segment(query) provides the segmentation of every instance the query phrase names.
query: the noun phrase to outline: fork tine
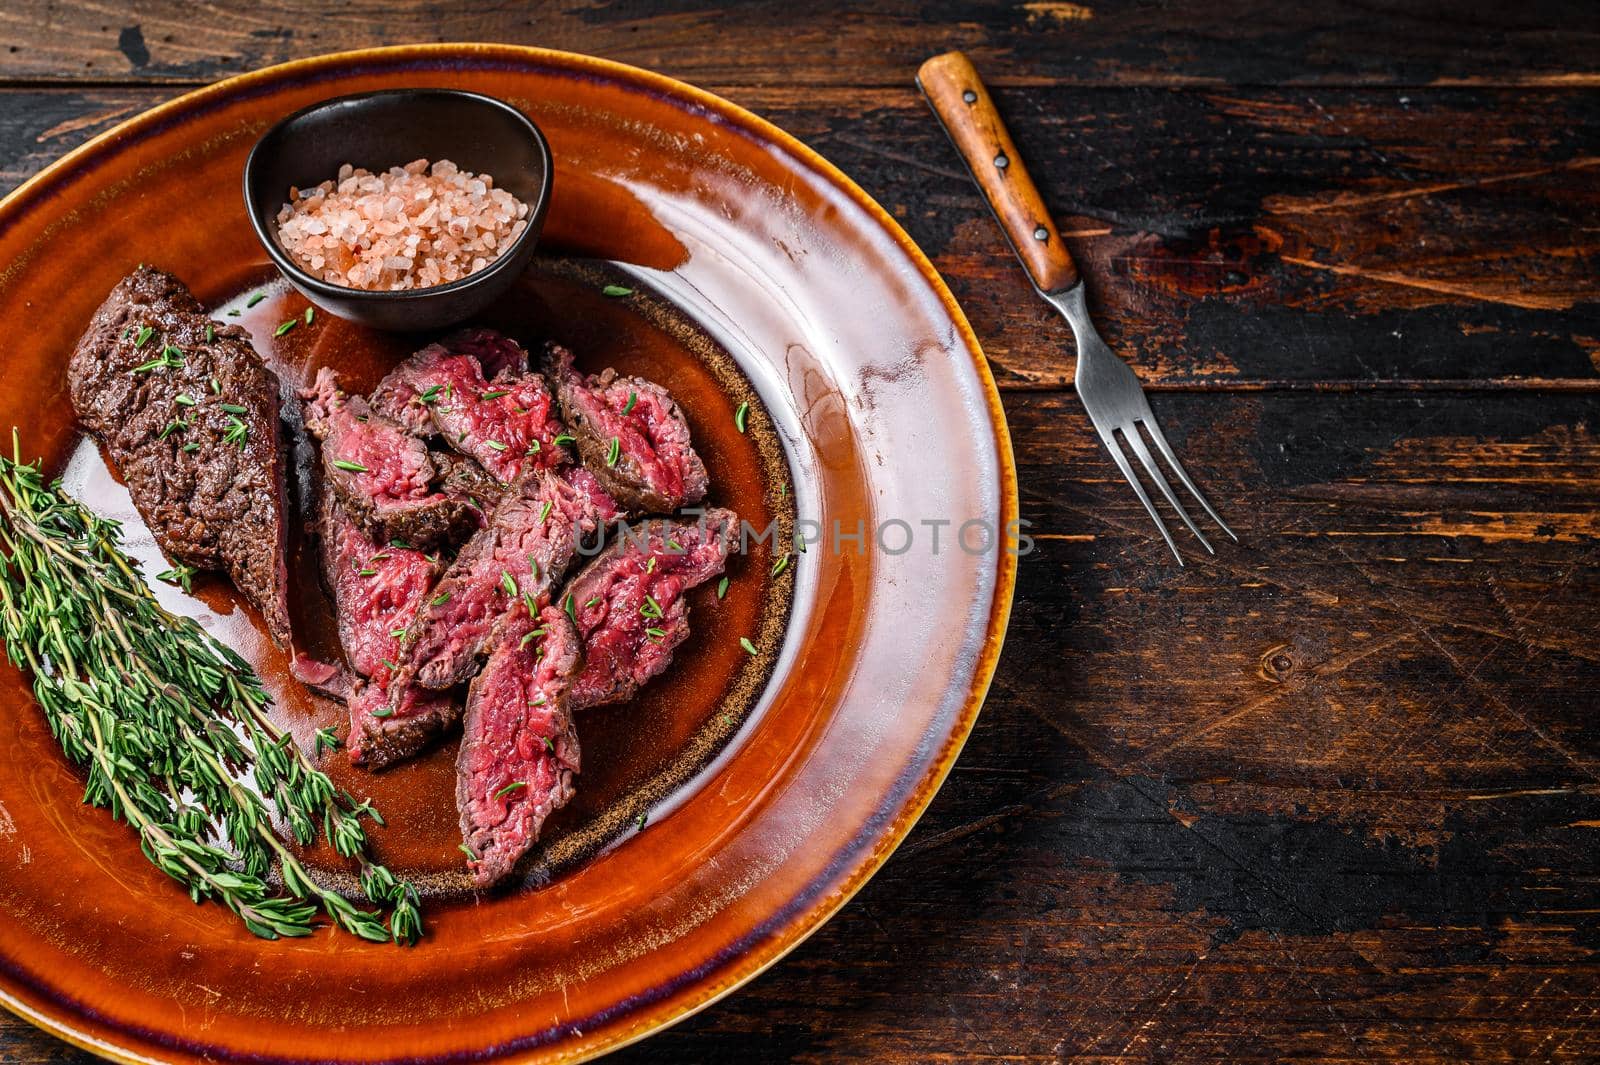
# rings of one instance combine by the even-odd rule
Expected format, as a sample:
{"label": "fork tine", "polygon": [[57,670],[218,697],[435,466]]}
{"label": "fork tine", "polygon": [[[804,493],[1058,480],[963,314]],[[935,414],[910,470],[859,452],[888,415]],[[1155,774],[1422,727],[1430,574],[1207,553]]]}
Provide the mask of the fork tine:
{"label": "fork tine", "polygon": [[1192,480],[1174,454],[1154,417],[1145,417],[1142,423],[1150,433],[1152,438],[1178,478],[1199,503],[1212,520],[1237,543],[1240,539],[1213,508],[1205,496]]}
{"label": "fork tine", "polygon": [[1134,472],[1116,440],[1114,432],[1101,429],[1099,434],[1104,444],[1119,468],[1159,530],[1167,545],[1174,555],[1180,567],[1185,566],[1182,557],[1168,530]]}
{"label": "fork tine", "polygon": [[1136,423],[1130,423],[1123,429],[1124,435],[1146,471],[1164,495],[1167,501],[1178,514],[1182,520],[1208,552],[1214,555],[1215,550],[1179,502],[1174,493],[1169,482],[1151,455],[1144,442]]}

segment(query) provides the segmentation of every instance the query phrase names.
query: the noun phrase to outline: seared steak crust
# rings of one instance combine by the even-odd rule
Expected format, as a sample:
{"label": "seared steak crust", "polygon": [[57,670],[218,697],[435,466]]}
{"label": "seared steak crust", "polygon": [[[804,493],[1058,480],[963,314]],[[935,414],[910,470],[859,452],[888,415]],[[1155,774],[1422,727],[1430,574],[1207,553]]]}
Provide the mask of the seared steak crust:
{"label": "seared steak crust", "polygon": [[573,710],[630,699],[642,684],[664,671],[671,662],[673,651],[689,634],[686,592],[722,572],[728,555],[737,542],[737,518],[730,510],[709,510],[698,523],[653,519],[621,530],[616,541],[581,570],[564,591],[562,603],[570,603],[584,648],[584,666],[570,693]]}
{"label": "seared steak crust", "polygon": [[269,633],[283,647],[292,644],[286,589],[286,543],[283,451],[279,437],[280,385],[255,351],[244,329],[209,321],[202,306],[176,277],[142,265],[116,286],[94,316],[67,366],[69,389],[79,420],[105,445],[160,547],[173,560],[199,569],[222,569],[262,615]]}
{"label": "seared steak crust", "polygon": [[534,619],[521,604],[503,615],[496,627],[488,659],[469,689],[463,739],[457,763],[457,800],[463,838],[469,853],[469,869],[480,888],[501,880],[538,838],[545,819],[573,795],[573,779],[579,768],[579,746],[567,702],[567,689],[579,666],[579,642],[570,620],[558,609],[547,607]]}
{"label": "seared steak crust", "polygon": [[547,353],[547,370],[555,383],[561,412],[584,465],[591,470],[610,494],[630,510],[639,513],[666,513],[703,499],[708,487],[706,468],[692,447],[689,430],[681,409],[664,388],[643,378],[620,376],[611,368],[589,377],[576,370],[570,351],[552,344]]}

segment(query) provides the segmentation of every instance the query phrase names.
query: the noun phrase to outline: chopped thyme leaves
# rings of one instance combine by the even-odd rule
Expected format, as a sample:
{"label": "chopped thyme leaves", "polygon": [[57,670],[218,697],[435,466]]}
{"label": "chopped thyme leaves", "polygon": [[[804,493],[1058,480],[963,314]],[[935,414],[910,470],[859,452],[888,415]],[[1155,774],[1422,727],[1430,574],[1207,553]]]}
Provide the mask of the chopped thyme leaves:
{"label": "chopped thyme leaves", "polygon": [[314,754],[320,756],[324,750],[339,750],[341,742],[336,735],[332,726],[317,729],[314,736]]}
{"label": "chopped thyme leaves", "polygon": [[267,298],[266,292],[257,292],[248,299],[245,305],[247,308],[255,306],[263,300]]}
{"label": "chopped thyme leaves", "polygon": [[362,464],[342,459],[338,459],[333,461],[332,465],[341,470],[352,472],[368,472],[368,468]]}
{"label": "chopped thyme leaves", "polygon": [[296,327],[299,323],[299,319],[290,319],[278,325],[274,332],[274,337],[281,337]]}
{"label": "chopped thyme leaves", "polygon": [[716,591],[717,598],[720,600],[724,598],[729,586],[729,577],[723,576],[718,583]]}
{"label": "chopped thyme leaves", "polygon": [[182,564],[178,564],[156,575],[156,579],[179,586],[186,592],[192,592],[192,580],[198,571],[193,567]]}
{"label": "chopped thyme leaves", "polygon": [[632,288],[620,285],[612,284],[607,284],[602,290],[603,295],[610,297],[621,297],[631,295],[633,291]]}
{"label": "chopped thyme leaves", "polygon": [[741,637],[739,641],[741,648],[749,655],[754,656],[757,654],[757,650],[750,640],[746,637]]}

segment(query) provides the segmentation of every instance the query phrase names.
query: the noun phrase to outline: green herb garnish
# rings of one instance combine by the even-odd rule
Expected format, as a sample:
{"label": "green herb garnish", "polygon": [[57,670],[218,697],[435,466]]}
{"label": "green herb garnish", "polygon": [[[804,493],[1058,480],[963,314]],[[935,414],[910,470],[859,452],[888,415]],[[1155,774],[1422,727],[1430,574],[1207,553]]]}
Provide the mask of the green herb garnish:
{"label": "green herb garnish", "polygon": [[267,298],[266,292],[257,292],[248,299],[245,305],[248,308],[254,307],[263,300]]}
{"label": "green herb garnish", "polygon": [[180,586],[186,593],[192,591],[192,580],[197,572],[196,568],[183,564],[178,564],[156,575],[156,579]]}
{"label": "green herb garnish", "polygon": [[497,798],[501,798],[527,786],[526,781],[515,781],[510,783],[493,793],[493,797]]}
{"label": "green herb garnish", "polygon": [[741,434],[746,431],[749,409],[749,402],[742,402],[735,412],[734,419],[736,427]]}
{"label": "green herb garnish", "polygon": [[296,327],[299,323],[299,319],[289,319],[278,326],[273,333],[274,337],[281,337]]}
{"label": "green herb garnish", "polygon": [[613,437],[610,443],[606,457],[606,463],[608,467],[614,467],[617,463],[620,457],[620,441],[618,437]]}
{"label": "green herb garnish", "polygon": [[330,726],[316,730],[314,737],[314,755],[319,756],[326,750],[338,750],[342,745],[335,732],[334,728]]}
{"label": "green herb garnish", "polygon": [[624,416],[629,415],[637,403],[637,393],[630,390],[627,402],[622,412]]}
{"label": "green herb garnish", "polygon": [[604,296],[611,297],[620,297],[632,294],[633,289],[629,287],[613,284],[607,284],[602,290]]}
{"label": "green herb garnish", "polygon": [[338,469],[351,472],[368,472],[368,468],[362,464],[347,460],[339,459],[333,461],[332,465]]}
{"label": "green herb garnish", "polygon": [[724,598],[729,586],[729,578],[725,576],[719,580],[716,590],[717,598],[720,600]]}
{"label": "green herb garnish", "polygon": [[739,641],[741,648],[749,655],[754,656],[757,654],[757,650],[750,640],[745,637],[741,637]]}
{"label": "green herb garnish", "polygon": [[[369,857],[363,818],[378,819],[370,803],[357,803],[312,764],[270,716],[270,698],[246,663],[189,619],[166,612],[143,582],[137,563],[121,551],[119,525],[92,513],[18,458],[0,460],[0,629],[10,661],[29,672],[40,707],[68,759],[85,770],[84,802],[107,808],[136,832],[145,855],[195,900],[217,900],[238,916],[250,932],[265,938],[310,935],[320,913],[348,932],[375,941],[413,942],[422,932],[416,891]],[[314,882],[292,848],[314,844],[321,825],[338,854],[360,861],[360,886],[376,908],[365,907]],[[278,837],[273,823],[284,824],[288,838]]]}

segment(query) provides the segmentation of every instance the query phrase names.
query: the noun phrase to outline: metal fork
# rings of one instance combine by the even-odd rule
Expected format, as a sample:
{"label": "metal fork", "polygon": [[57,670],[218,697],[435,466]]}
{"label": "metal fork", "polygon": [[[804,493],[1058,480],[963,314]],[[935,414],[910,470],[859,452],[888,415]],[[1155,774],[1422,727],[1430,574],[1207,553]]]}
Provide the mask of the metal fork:
{"label": "metal fork", "polygon": [[1142,426],[1178,479],[1215,523],[1237,543],[1238,537],[1220,517],[1179,462],[1157,422],[1135,373],[1107,347],[1096,331],[1088,314],[1084,285],[976,70],[962,52],[952,52],[929,59],[918,71],[917,82],[978,185],[1039,294],[1065,317],[1073,330],[1078,356],[1074,385],[1102,441],[1181,566],[1184,558],[1117,439],[1119,433],[1168,503],[1209,553],[1216,551],[1182,505],[1141,435]]}

